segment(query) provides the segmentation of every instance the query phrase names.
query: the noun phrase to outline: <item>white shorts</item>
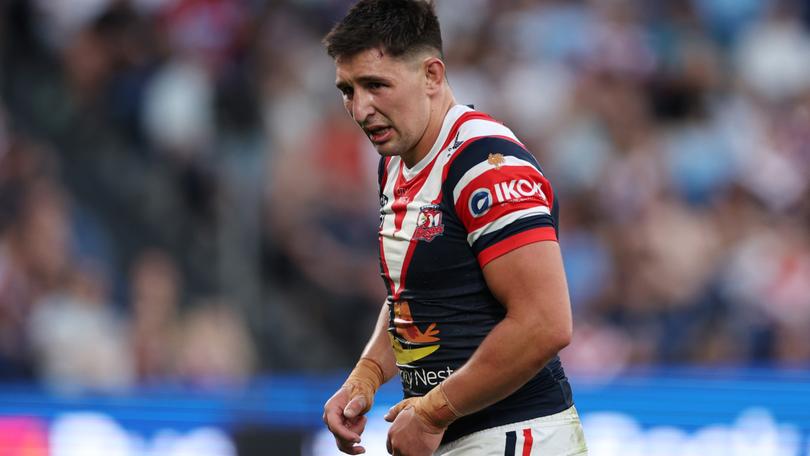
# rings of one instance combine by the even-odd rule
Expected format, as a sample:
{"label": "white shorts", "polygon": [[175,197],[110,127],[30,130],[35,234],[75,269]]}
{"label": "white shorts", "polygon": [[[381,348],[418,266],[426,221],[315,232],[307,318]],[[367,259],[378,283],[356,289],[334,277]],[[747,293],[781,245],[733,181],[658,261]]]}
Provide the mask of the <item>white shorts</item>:
{"label": "white shorts", "polygon": [[572,407],[556,414],[525,421],[487,429],[467,435],[447,444],[440,446],[433,456],[564,456],[587,455],[587,448],[581,423],[576,408]]}

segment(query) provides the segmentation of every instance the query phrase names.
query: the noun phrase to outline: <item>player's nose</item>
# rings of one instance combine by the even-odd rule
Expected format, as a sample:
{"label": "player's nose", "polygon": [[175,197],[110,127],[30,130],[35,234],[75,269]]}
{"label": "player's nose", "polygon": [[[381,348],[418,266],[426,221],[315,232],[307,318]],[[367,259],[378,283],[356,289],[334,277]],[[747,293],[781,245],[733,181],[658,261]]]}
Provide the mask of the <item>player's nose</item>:
{"label": "player's nose", "polygon": [[352,116],[357,123],[363,124],[377,112],[374,106],[372,97],[366,93],[360,92],[355,94],[355,98],[352,104]]}

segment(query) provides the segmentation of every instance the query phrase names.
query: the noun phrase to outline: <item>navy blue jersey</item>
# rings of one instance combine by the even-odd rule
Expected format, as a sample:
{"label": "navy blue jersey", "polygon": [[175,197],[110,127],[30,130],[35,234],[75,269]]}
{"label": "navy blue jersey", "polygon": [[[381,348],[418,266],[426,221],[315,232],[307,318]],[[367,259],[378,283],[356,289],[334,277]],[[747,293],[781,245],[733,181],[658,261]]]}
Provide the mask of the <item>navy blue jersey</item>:
{"label": "navy blue jersey", "polygon": [[[389,332],[406,397],[424,395],[465,363],[496,324],[505,317],[505,308],[492,295],[485,282],[482,269],[488,262],[514,249],[533,242],[557,240],[557,207],[552,189],[535,159],[509,129],[482,113],[458,104],[448,112],[438,138],[430,152],[412,169],[406,168],[398,156],[381,159],[379,172],[381,213],[379,234],[381,271],[388,291]],[[570,387],[559,360],[556,356],[526,384],[507,398],[477,413],[460,418],[447,429],[443,442],[448,442],[478,430],[561,412],[573,404]]]}

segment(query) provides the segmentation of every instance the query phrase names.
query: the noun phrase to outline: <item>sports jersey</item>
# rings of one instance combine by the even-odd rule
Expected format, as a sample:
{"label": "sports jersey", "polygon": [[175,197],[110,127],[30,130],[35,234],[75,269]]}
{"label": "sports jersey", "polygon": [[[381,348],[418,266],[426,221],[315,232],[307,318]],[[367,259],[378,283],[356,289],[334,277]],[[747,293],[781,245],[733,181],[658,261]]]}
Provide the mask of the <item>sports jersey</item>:
{"label": "sports jersey", "polygon": [[[485,114],[458,104],[447,113],[437,140],[426,156],[412,168],[407,168],[399,157],[381,158],[379,169],[381,215],[379,233],[381,271],[388,291],[389,332],[406,397],[424,395],[466,362],[496,324],[504,318],[506,312],[487,287],[482,271],[486,264],[501,255],[526,244],[546,240],[557,241],[557,206],[552,189],[535,159],[509,129]],[[512,395],[476,413],[460,418],[446,429],[444,443],[479,430],[557,413],[573,405],[570,387],[559,360],[556,356],[529,381]]]}

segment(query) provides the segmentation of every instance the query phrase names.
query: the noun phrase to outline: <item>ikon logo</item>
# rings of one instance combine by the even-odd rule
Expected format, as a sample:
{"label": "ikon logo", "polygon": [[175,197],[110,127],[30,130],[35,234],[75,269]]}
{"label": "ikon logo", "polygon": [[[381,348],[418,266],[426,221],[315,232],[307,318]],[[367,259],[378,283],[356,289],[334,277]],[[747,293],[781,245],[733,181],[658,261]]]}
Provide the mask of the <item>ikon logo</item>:
{"label": "ikon logo", "polygon": [[[500,203],[521,200],[527,198],[538,197],[547,202],[547,200],[541,188],[540,184],[532,182],[526,179],[515,179],[508,182],[500,182],[495,184],[493,189],[495,194],[494,203]],[[492,191],[488,188],[480,188],[473,191],[470,196],[468,203],[469,210],[473,217],[479,217],[487,213],[493,204],[493,200]]]}
{"label": "ikon logo", "polygon": [[494,188],[497,202],[502,202],[524,198],[536,196],[545,201],[547,200],[541,188],[540,184],[524,179],[517,179],[507,182],[496,183]]}
{"label": "ikon logo", "polygon": [[475,217],[479,217],[488,212],[492,204],[492,196],[490,191],[485,188],[480,188],[472,192],[469,201],[469,209],[471,214]]}

